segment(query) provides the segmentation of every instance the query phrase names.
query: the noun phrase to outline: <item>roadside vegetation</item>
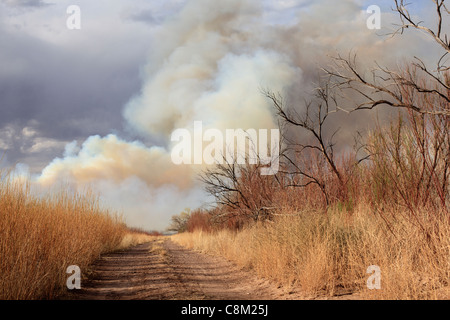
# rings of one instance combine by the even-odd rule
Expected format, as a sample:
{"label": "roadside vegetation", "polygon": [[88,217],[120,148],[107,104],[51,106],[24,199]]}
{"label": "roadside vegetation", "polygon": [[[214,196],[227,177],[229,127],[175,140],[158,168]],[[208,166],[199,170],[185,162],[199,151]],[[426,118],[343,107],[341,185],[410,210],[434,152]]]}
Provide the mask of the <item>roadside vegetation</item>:
{"label": "roadside vegetation", "polygon": [[129,230],[119,216],[101,207],[97,198],[88,192],[84,194],[74,194],[62,188],[57,194],[38,195],[31,190],[30,181],[15,177],[3,170],[0,174],[0,299],[9,300],[54,299],[67,291],[66,280],[71,274],[66,273],[67,267],[77,264],[84,277],[91,263],[105,253],[126,248],[133,245],[147,241],[151,236],[137,230]]}
{"label": "roadside vegetation", "polygon": [[[173,218],[173,229],[180,225],[184,228],[172,239],[188,247],[224,256],[244,267],[286,286],[297,286],[312,296],[330,296],[357,292],[366,298],[383,299],[449,299],[450,259],[450,94],[450,69],[446,64],[450,50],[450,42],[442,26],[449,13],[443,1],[434,1],[437,16],[432,30],[415,21],[403,1],[394,1],[394,8],[400,18],[399,29],[393,33],[397,37],[407,29],[423,33],[442,49],[442,56],[436,58],[436,65],[431,67],[417,57],[397,69],[391,69],[378,65],[370,71],[359,71],[357,56],[333,57],[331,66],[323,69],[322,81],[313,97],[304,104],[291,106],[277,93],[264,91],[265,96],[272,102],[280,124],[282,149],[279,172],[273,176],[261,176],[259,169],[262,165],[240,165],[233,163],[218,165],[205,171],[202,177],[206,189],[216,200],[216,206],[183,214]],[[364,136],[355,132],[355,146],[344,146],[334,139],[339,136],[332,126],[337,117],[372,115],[381,107],[392,115],[389,122],[378,121]],[[370,265],[379,266],[381,271],[381,290],[368,290],[366,282],[370,275],[366,272]]]}

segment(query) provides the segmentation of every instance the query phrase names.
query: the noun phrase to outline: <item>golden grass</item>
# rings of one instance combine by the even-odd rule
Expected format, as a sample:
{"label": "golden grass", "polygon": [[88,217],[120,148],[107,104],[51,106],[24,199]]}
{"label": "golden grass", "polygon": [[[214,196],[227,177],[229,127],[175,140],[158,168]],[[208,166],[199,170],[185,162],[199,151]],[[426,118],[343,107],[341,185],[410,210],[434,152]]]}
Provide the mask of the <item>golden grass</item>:
{"label": "golden grass", "polygon": [[[241,266],[252,270],[262,277],[270,279],[287,287],[296,286],[311,297],[356,293],[363,299],[449,299],[448,284],[450,276],[450,227],[447,220],[441,222],[428,216],[429,228],[433,228],[433,239],[427,240],[419,229],[406,220],[399,218],[395,221],[391,221],[390,227],[395,229],[395,236],[389,231],[385,222],[379,217],[374,215],[368,207],[361,206],[351,216],[339,209],[330,209],[328,214],[312,213],[304,213],[298,216],[280,217],[273,222],[261,223],[245,228],[241,231],[222,230],[210,233],[198,231],[191,233],[183,233],[172,236],[173,240],[186,247],[201,251],[223,256]],[[381,290],[369,290],[366,284],[370,274],[365,273],[370,265],[378,265],[381,270]]]}
{"label": "golden grass", "polygon": [[163,245],[166,240],[165,238],[159,237],[154,237],[156,238],[152,241],[152,245],[150,249],[149,250],[150,253],[153,253],[162,256],[167,257],[168,252],[167,251],[164,247]]}
{"label": "golden grass", "polygon": [[67,266],[78,265],[83,273],[94,260],[104,253],[123,248],[148,240],[149,236],[130,233],[120,218],[101,208],[96,198],[88,194],[84,195],[72,195],[68,192],[62,191],[57,194],[42,196],[33,195],[30,191],[29,183],[25,181],[19,181],[0,173],[0,250],[0,299],[48,299],[55,298],[66,290],[66,280],[71,275],[66,273]]}

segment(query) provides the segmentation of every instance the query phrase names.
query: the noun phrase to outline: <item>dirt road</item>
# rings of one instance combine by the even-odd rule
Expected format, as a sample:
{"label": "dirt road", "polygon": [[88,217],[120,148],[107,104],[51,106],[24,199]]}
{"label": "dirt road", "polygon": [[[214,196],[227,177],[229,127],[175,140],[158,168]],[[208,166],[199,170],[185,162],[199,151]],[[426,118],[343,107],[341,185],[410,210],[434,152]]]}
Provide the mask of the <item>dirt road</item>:
{"label": "dirt road", "polygon": [[69,299],[137,299],[141,300],[148,299],[172,300],[180,299],[199,300],[203,299],[214,300],[250,300],[301,299],[297,293],[288,293],[265,280],[259,279],[251,273],[242,270],[223,258],[211,256],[186,249],[166,238],[159,238],[151,242],[136,246],[128,250],[105,255],[93,265],[93,271],[88,279],[82,279],[82,289],[70,293]]}

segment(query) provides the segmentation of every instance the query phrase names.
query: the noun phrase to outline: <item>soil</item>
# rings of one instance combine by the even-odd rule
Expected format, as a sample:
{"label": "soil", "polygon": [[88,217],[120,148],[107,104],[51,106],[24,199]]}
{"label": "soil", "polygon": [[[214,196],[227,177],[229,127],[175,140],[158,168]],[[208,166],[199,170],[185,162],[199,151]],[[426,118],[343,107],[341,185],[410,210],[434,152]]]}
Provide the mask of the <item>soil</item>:
{"label": "soil", "polygon": [[[329,300],[359,300],[363,298],[357,293],[348,292],[336,293],[333,297],[325,296],[307,296],[298,289],[278,286],[272,282],[259,278],[251,272],[238,267],[231,262],[221,257],[210,255],[187,249],[175,243],[168,237],[156,237],[152,241],[124,250],[105,255],[95,262],[90,269],[84,271],[81,283],[81,289],[70,291],[59,299],[80,300],[302,300],[306,299]],[[438,299],[448,300],[450,291],[447,286],[435,293]]]}
{"label": "soil", "polygon": [[300,293],[279,287],[268,281],[257,277],[249,271],[243,270],[224,258],[208,255],[187,249],[175,243],[168,238],[158,238],[150,242],[136,246],[127,250],[104,255],[92,265],[92,270],[87,278],[82,280],[81,289],[72,291],[64,298],[83,300],[124,300],[133,299],[144,300],[148,299],[159,300],[280,300],[305,299]]}

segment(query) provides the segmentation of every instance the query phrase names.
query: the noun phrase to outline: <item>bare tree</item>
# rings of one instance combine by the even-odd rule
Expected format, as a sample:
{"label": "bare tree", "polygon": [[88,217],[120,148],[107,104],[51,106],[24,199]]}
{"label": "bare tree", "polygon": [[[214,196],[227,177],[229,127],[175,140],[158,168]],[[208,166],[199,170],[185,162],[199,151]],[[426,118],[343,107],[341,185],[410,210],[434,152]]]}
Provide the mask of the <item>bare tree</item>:
{"label": "bare tree", "polygon": [[[345,58],[340,55],[333,58],[334,62],[333,66],[324,70],[330,77],[337,88],[342,92],[344,97],[350,100],[354,106],[351,110],[340,109],[350,112],[365,109],[372,109],[380,105],[385,105],[397,108],[405,108],[421,114],[426,114],[450,116],[450,67],[445,65],[450,51],[450,42],[443,28],[444,22],[450,13],[446,7],[443,0],[433,0],[436,10],[437,26],[433,29],[422,25],[422,21],[415,21],[411,16],[404,1],[395,0],[395,6],[393,10],[399,14],[401,24],[397,25],[397,29],[391,35],[395,36],[402,33],[407,29],[419,30],[427,35],[444,50],[439,59],[435,71],[427,67],[423,60],[417,57],[409,65],[403,66],[395,70],[383,67],[378,64],[367,74],[358,68],[356,53]],[[433,108],[425,108],[419,103],[424,95],[431,95],[437,102]],[[403,94],[406,86],[412,89],[416,99],[405,99]],[[352,99],[358,97],[358,101]]]}
{"label": "bare tree", "polygon": [[[286,130],[282,134],[287,146],[281,156],[284,161],[284,169],[280,172],[292,178],[287,186],[292,187],[306,187],[310,185],[315,185],[319,187],[323,194],[327,206],[330,202],[329,188],[327,185],[334,179],[330,179],[330,175],[334,177],[338,184],[337,188],[338,192],[334,195],[342,201],[345,197],[345,179],[336,162],[334,149],[335,145],[334,138],[338,131],[334,131],[331,135],[326,135],[325,130],[330,116],[338,111],[338,103],[335,94],[330,89],[328,82],[326,84],[316,89],[315,96],[311,101],[306,102],[303,110],[299,113],[298,108],[293,108],[286,106],[281,95],[268,91],[263,92],[268,98],[272,100],[276,113],[283,123]],[[293,135],[292,128],[300,129],[302,133],[308,133],[311,139],[306,138],[305,141],[299,141],[288,137]]]}
{"label": "bare tree", "polygon": [[442,32],[442,27],[444,20],[444,14],[449,15],[450,11],[446,8],[445,4],[445,0],[431,0],[435,4],[437,19],[437,26],[435,30],[429,28],[421,25],[422,21],[418,22],[414,21],[406,7],[409,5],[405,3],[404,0],[395,0],[395,6],[394,10],[398,13],[400,17],[401,23],[398,28],[393,34],[394,35],[399,33],[402,34],[406,28],[414,28],[423,32],[434,39],[437,43],[443,47],[446,52],[450,52],[450,43],[446,34]]}
{"label": "bare tree", "polygon": [[[347,58],[340,55],[333,58],[333,66],[324,70],[329,77],[333,90],[339,93],[339,96],[350,102],[350,110],[337,105],[338,110],[353,112],[384,105],[404,111],[409,120],[410,127],[409,131],[399,125],[397,134],[392,134],[391,142],[386,143],[389,135],[380,138],[381,143],[376,154],[371,152],[376,161],[380,161],[380,154],[388,153],[384,160],[387,167],[392,167],[391,180],[412,215],[416,215],[417,205],[439,205],[446,214],[450,197],[448,189],[450,157],[450,68],[447,64],[450,51],[450,43],[447,33],[449,11],[445,4],[445,0],[432,0],[435,11],[435,25],[430,27],[423,25],[423,21],[416,21],[408,10],[408,4],[401,0],[394,0],[393,11],[399,15],[400,22],[391,34],[393,37],[403,34],[406,29],[416,30],[424,34],[442,49],[442,53],[436,60],[436,66],[432,69],[420,58],[414,57],[412,61],[396,68],[383,67],[376,63],[374,68],[365,72],[359,68],[355,54],[349,54]],[[405,152],[407,145],[409,150]]]}
{"label": "bare tree", "polygon": [[[217,205],[222,207],[223,210],[219,210],[221,216],[215,216],[214,220],[219,223],[223,223],[225,220],[234,219],[240,222],[251,220],[255,221],[270,218],[270,212],[272,209],[272,200],[274,191],[277,183],[276,176],[266,175],[261,175],[260,169],[264,165],[258,160],[258,164],[238,164],[235,157],[233,161],[226,161],[227,159],[223,157],[224,161],[206,169],[200,176],[200,180],[204,183],[206,191],[214,197]],[[279,155],[272,155],[274,157]]]}

